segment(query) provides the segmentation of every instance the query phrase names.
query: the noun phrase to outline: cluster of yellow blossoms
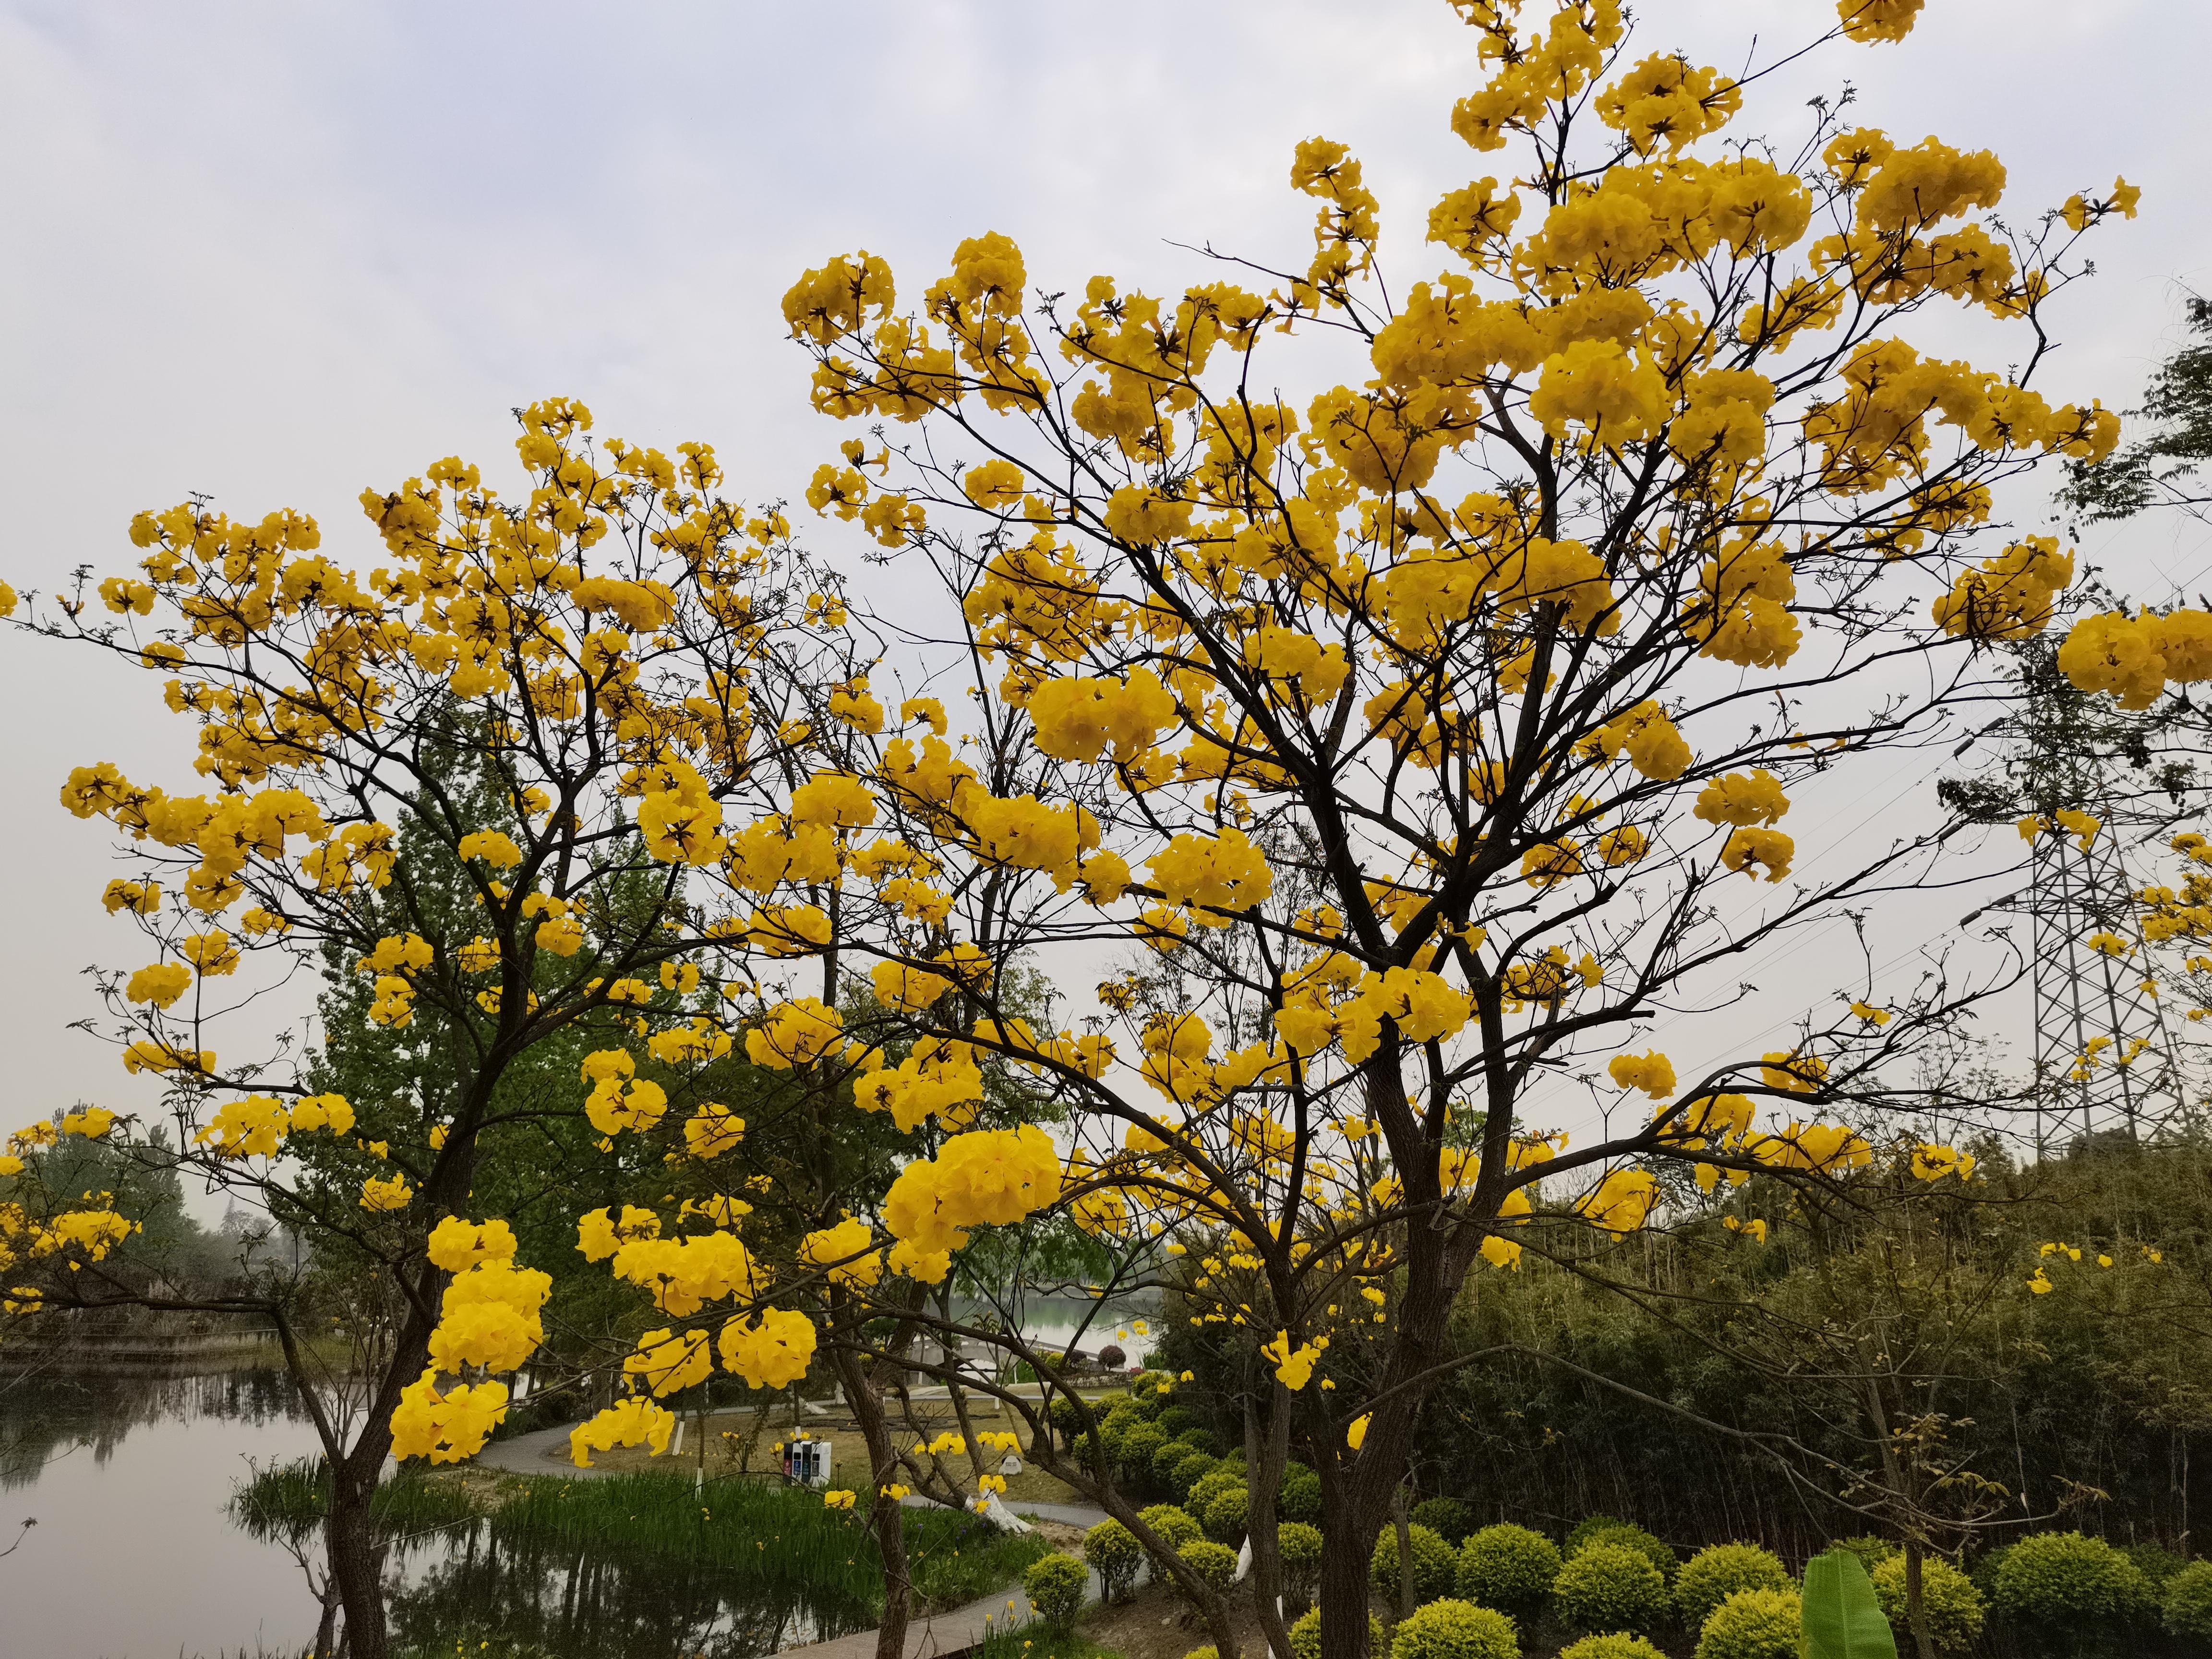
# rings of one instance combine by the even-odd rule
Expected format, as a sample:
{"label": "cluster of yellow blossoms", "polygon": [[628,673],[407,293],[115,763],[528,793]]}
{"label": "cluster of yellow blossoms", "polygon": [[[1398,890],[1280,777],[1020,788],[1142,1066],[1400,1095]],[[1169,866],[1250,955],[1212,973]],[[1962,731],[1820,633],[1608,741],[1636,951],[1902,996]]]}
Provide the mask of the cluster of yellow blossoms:
{"label": "cluster of yellow blossoms", "polygon": [[424,1456],[434,1465],[465,1460],[475,1455],[505,1416],[509,1394],[495,1375],[520,1370],[543,1340],[541,1311],[552,1289],[550,1274],[515,1265],[517,1241],[504,1220],[476,1223],[449,1215],[429,1231],[427,1251],[433,1266],[452,1276],[443,1293],[440,1319],[429,1339],[429,1364],[419,1379],[405,1387],[392,1419],[393,1455],[401,1459]]}

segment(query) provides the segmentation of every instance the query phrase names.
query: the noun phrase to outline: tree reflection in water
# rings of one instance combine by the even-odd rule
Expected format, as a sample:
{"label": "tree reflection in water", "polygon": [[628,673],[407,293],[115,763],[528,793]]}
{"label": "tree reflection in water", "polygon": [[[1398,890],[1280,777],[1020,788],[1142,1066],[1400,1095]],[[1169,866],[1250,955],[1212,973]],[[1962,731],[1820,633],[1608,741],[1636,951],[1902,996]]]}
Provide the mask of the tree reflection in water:
{"label": "tree reflection in water", "polygon": [[618,1553],[581,1550],[506,1535],[495,1520],[479,1523],[441,1542],[446,1558],[406,1571],[390,1603],[396,1644],[435,1650],[458,1640],[471,1648],[485,1637],[555,1659],[596,1659],[612,1653],[631,1659],[746,1659],[868,1628],[876,1617],[872,1606],[760,1601],[757,1585],[741,1590],[727,1574],[672,1567],[665,1560],[629,1560]]}

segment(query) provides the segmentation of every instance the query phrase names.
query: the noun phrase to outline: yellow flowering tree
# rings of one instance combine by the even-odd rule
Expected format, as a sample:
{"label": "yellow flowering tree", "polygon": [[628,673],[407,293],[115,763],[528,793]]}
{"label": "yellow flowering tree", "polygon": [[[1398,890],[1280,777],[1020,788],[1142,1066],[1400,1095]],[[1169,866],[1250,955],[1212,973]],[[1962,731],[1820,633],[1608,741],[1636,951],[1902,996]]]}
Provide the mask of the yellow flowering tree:
{"label": "yellow flowering tree", "polygon": [[[70,812],[113,825],[127,868],[100,896],[111,915],[136,924],[149,961],[101,979],[122,1066],[158,1076],[180,1164],[374,1273],[397,1316],[351,1417],[302,1389],[333,1471],[328,1547],[352,1653],[381,1656],[386,1638],[367,1503],[388,1453],[440,1463],[473,1455],[506,1412],[507,1383],[541,1342],[548,1273],[520,1261],[514,1228],[477,1210],[475,1190],[507,1187],[484,1158],[543,1103],[503,1097],[501,1079],[549,1039],[588,1055],[564,1113],[587,1121],[603,1152],[635,1135],[705,1164],[743,1140],[743,1117],[695,1085],[733,1046],[722,1011],[750,994],[731,964],[817,950],[827,917],[805,897],[837,872],[787,846],[775,876],[791,902],[710,921],[691,891],[702,872],[750,855],[725,819],[771,809],[829,753],[857,653],[836,588],[791,547],[783,518],[727,501],[713,450],[596,441],[584,406],[556,398],[521,416],[522,489],[504,499],[473,465],[449,458],[392,490],[366,490],[358,555],[326,550],[316,521],[293,511],[234,520],[194,501],[132,521],[137,566],[25,613],[27,628],[142,662],[192,732],[187,785],[133,782],[104,763],[73,771],[60,794]],[[729,1225],[744,1206],[710,1174],[681,1217],[585,1224],[579,1246],[672,1314],[720,1310],[724,1365],[772,1387],[813,1346],[804,1317],[758,1306],[767,1285]],[[219,1054],[218,1028],[293,969],[356,975],[396,1053],[421,1021],[441,1033],[436,1080],[392,1102],[350,1102],[289,1046]],[[28,1189],[0,1211],[0,1256],[16,1313],[148,1297],[102,1267],[129,1217]],[[702,1343],[669,1348],[655,1332],[626,1368],[639,1392],[585,1437],[599,1445],[666,1435],[671,1420],[642,1389],[714,1362]],[[100,1109],[17,1137],[106,1136],[162,1155],[148,1124]],[[301,1352],[281,1295],[237,1303],[276,1321],[289,1354]],[[19,1146],[0,1175],[24,1174]]]}
{"label": "yellow flowering tree", "polygon": [[[1230,260],[1178,295],[1127,291],[1110,276],[1032,290],[1019,247],[997,232],[970,238],[914,303],[877,255],[831,258],[785,296],[786,320],[814,361],[814,406],[860,430],[813,478],[809,504],[928,564],[946,598],[943,671],[972,672],[956,735],[939,699],[904,700],[833,809],[882,837],[844,891],[836,934],[914,1045],[897,1066],[834,1048],[818,1007],[791,1003],[763,1028],[793,1066],[860,1065],[857,1103],[951,1133],[897,1178],[864,1242],[898,1272],[935,1273],[975,1230],[1058,1208],[1132,1249],[1204,1249],[1215,1319],[1265,1342],[1277,1384],[1251,1509],[1267,1603],[1271,1480],[1294,1444],[1322,1479],[1325,1646],[1364,1651],[1368,1551],[1401,1480],[1416,1413],[1447,1358],[1445,1318],[1477,1264],[1509,1270],[1540,1207],[1624,1234],[1690,1195],[1761,1170],[1831,1183],[1869,1163],[1869,1127],[1905,1121],[1889,1078],[1991,983],[1851,987],[1797,1031],[1683,1076],[1636,1032],[1753,947],[1872,894],[1944,880],[1956,825],[1802,871],[1786,816],[1802,782],[1923,740],[2003,686],[1984,649],[2048,628],[2073,577],[2071,550],[1992,527],[1995,487],[2047,459],[2100,459],[2118,428],[2100,406],[2054,405],[2033,384],[2081,235],[2136,204],[2130,186],[1995,219],[2008,178],[1993,154],[1848,126],[1826,106],[1770,141],[1733,137],[1744,88],[1676,54],[1632,56],[1613,0],[1455,0],[1492,75],[1450,112],[1485,172],[1430,211],[1434,275],[1384,284],[1379,205],[1344,143],[1299,143],[1290,182],[1318,204],[1312,259],[1297,269]],[[1097,1012],[1040,1030],[994,1006],[992,980],[1020,954],[1118,946],[1141,965],[1100,987]],[[2186,624],[2125,622],[2069,642],[2127,684],[2197,676]],[[1030,1068],[1057,1097],[1055,1133],[967,1124],[987,1054]],[[2021,337],[2008,374],[1938,356],[1911,339],[1915,313],[1968,306]],[[1618,1127],[1582,1146],[1540,1132],[1547,1080],[1601,1066]],[[1842,0],[1830,41],[1879,45],[1910,30],[1918,0]],[[1300,335],[1323,364],[1363,355],[1362,381],[1282,392]],[[1094,1459],[1089,1486],[1152,1542]],[[1337,1373],[1351,1332],[1367,1358]]]}

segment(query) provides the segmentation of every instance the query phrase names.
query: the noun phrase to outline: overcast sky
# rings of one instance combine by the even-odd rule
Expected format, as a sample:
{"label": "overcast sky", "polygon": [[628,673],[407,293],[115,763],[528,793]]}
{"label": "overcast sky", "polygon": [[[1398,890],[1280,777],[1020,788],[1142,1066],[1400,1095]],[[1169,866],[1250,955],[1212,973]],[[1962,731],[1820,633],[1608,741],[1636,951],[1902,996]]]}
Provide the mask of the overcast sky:
{"label": "overcast sky", "polygon": [[[234,514],[293,506],[315,514],[339,557],[376,557],[354,498],[458,451],[512,487],[511,408],[550,392],[583,398],[608,432],[660,446],[709,440],[748,498],[795,496],[842,434],[806,409],[806,359],[782,337],[778,297],[803,268],[858,246],[885,254],[915,295],[963,237],[995,228],[1023,244],[1033,285],[1075,289],[1096,270],[1171,289],[1200,274],[1183,242],[1303,264],[1313,205],[1286,188],[1291,146],[1317,131],[1352,143],[1384,204],[1385,255],[1401,285],[1443,264],[1418,239],[1431,202],[1504,159],[1468,152],[1448,131],[1450,103],[1479,83],[1471,36],[1440,0],[1137,0],[1109,8],[1052,3],[635,4],[219,4],[208,0],[0,0],[0,453],[8,507],[0,574],[47,592],[76,563],[125,568],[130,514],[202,490]],[[2126,406],[2174,332],[2177,286],[2212,283],[2212,112],[2200,78],[2212,55],[2212,5],[2191,0],[1936,0],[1904,46],[1831,49],[1760,85],[1755,118],[1793,148],[1809,96],[1853,83],[1868,123],[1999,152],[2011,170],[2007,211],[2019,222],[2121,173],[2143,187],[2142,217],[2100,234],[2096,281],[2066,295],[2047,392]],[[80,967],[137,965],[137,937],[97,903],[111,870],[102,827],[68,817],[55,794],[70,766],[106,758],[147,781],[187,783],[188,728],[161,709],[155,677],[109,672],[80,652],[0,638],[9,808],[0,825],[12,905],[0,945],[0,1014],[15,1121],[78,1098],[143,1103],[109,1053],[64,1027],[97,1011]],[[1826,0],[1646,0],[1638,49],[1683,49],[1732,72],[1774,57],[1832,18]],[[2122,587],[2153,598],[2203,586],[2212,550],[2195,526],[2160,524],[2084,546]],[[1923,766],[1872,762],[1802,828],[1804,848],[1877,834],[1932,789]],[[1879,959],[1911,951],[1956,921],[1950,902],[1890,907],[1870,924]],[[1759,969],[1785,994],[1820,994],[1838,938]],[[803,523],[814,545],[850,547],[836,531]]]}

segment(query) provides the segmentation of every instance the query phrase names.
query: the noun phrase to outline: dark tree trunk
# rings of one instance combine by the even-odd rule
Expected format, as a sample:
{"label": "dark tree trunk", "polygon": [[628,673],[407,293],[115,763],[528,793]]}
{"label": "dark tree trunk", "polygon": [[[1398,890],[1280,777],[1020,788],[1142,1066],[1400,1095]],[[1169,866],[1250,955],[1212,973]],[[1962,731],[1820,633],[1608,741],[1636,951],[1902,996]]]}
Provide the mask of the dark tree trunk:
{"label": "dark tree trunk", "polygon": [[1244,1443],[1248,1469],[1253,1472],[1249,1488],[1255,1498],[1247,1517],[1253,1556],[1252,1572],[1255,1604],[1262,1634],[1273,1659],[1291,1659],[1281,1609],[1282,1577],[1276,1513],[1272,1496],[1279,1492],[1287,1456],[1288,1407],[1287,1390],[1269,1378],[1261,1384],[1273,1390],[1264,1416],[1258,1399],[1248,1399],[1244,1421]]}

